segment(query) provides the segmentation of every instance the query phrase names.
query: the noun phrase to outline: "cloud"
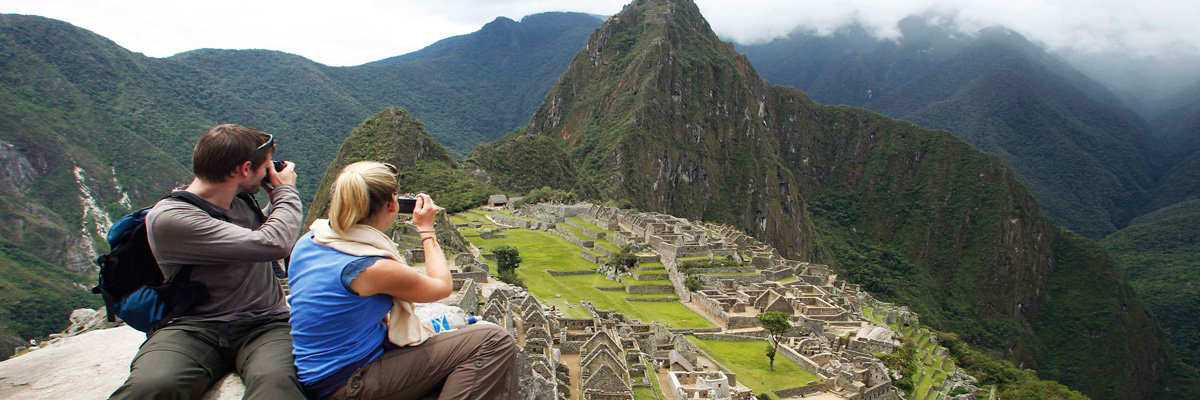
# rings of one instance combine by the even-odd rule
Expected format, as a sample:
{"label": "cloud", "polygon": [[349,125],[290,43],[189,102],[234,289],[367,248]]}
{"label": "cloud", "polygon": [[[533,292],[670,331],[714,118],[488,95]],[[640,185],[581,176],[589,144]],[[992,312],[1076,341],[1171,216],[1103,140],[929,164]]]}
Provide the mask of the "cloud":
{"label": "cloud", "polygon": [[[543,11],[571,11],[605,14],[617,13],[626,1],[450,0],[434,2],[415,0],[342,0],[335,2],[308,0],[280,1],[212,0],[201,2],[179,2],[155,0],[0,0],[1,11],[40,15],[63,20],[101,34],[134,51],[160,57],[198,48],[265,48],[295,53],[329,65],[354,65],[414,51],[443,38],[471,32],[500,15],[515,19]],[[727,40],[749,43],[777,38],[799,27],[825,33],[855,20],[871,28],[878,36],[897,36],[896,22],[906,16],[931,12],[952,16],[960,28],[970,32],[990,25],[1004,25],[1054,49],[1067,49],[1078,52],[1119,52],[1145,57],[1200,52],[1200,25],[1192,21],[1200,12],[1199,1],[1027,0],[847,0],[837,1],[753,0],[696,0],[715,31]]]}
{"label": "cloud", "polygon": [[1200,24],[1194,23],[1195,16],[1200,15],[1200,1],[1052,0],[846,0],[831,2],[772,0],[749,0],[734,2],[698,0],[698,5],[715,30],[724,38],[744,43],[762,42],[784,35],[797,27],[826,33],[851,22],[860,22],[880,37],[895,37],[899,34],[896,22],[909,15],[934,14],[953,16],[953,20],[964,32],[975,32],[984,27],[1002,25],[1022,33],[1030,39],[1044,43],[1052,50],[1070,50],[1078,52],[1122,52],[1139,57],[1168,56],[1182,52],[1200,53]]}

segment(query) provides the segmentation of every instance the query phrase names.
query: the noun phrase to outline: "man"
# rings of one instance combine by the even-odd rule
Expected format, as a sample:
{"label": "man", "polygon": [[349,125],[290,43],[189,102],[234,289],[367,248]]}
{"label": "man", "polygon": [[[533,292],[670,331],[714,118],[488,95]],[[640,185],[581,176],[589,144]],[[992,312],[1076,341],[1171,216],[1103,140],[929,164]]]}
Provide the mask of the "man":
{"label": "man", "polygon": [[[146,217],[147,239],[165,277],[171,278],[185,265],[192,265],[190,280],[206,284],[210,296],[150,335],[133,360],[129,379],[110,396],[114,399],[157,399],[198,398],[216,381],[232,370],[238,373],[246,384],[245,399],[302,399],[304,395],[294,369],[287,304],[271,265],[287,256],[298,237],[302,218],[300,197],[294,186],[297,178],[291,161],[279,173],[272,167],[273,137],[258,130],[226,123],[210,129],[196,143],[193,154],[194,180],[180,193],[198,204],[224,212],[228,221],[216,218],[200,208],[181,200],[167,198],[156,204]],[[270,208],[265,216],[237,195],[256,193],[261,184],[270,196]]]}

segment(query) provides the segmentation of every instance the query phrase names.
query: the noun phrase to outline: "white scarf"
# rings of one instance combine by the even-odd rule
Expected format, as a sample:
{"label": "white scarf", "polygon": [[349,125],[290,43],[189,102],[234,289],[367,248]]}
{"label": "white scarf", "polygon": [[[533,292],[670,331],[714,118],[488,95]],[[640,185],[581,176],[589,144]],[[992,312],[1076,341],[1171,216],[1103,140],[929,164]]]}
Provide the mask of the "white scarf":
{"label": "white scarf", "polygon": [[[373,256],[384,257],[403,262],[395,243],[382,232],[370,226],[359,224],[352,226],[339,235],[330,226],[328,219],[318,219],[310,227],[316,242],[347,254],[359,256]],[[434,334],[431,328],[422,324],[414,313],[413,304],[393,297],[393,305],[388,315],[388,340],[398,346],[414,346],[422,343]]]}

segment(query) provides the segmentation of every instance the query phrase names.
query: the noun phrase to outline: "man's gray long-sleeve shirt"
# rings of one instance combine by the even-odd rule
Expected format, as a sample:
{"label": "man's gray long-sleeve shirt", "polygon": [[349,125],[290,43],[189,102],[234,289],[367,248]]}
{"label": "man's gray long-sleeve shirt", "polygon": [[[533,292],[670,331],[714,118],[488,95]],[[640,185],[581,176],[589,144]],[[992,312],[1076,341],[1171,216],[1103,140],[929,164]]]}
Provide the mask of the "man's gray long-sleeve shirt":
{"label": "man's gray long-sleeve shirt", "polygon": [[209,298],[190,309],[179,321],[228,322],[289,312],[282,290],[275,277],[270,263],[288,256],[299,235],[302,221],[301,204],[297,190],[291,185],[281,185],[273,190],[270,211],[262,222],[253,208],[236,197],[227,213],[230,222],[214,218],[198,207],[176,199],[165,199],[157,203],[147,215],[147,232],[150,246],[165,276],[170,278],[184,265],[194,265],[190,280],[203,283],[208,287]]}

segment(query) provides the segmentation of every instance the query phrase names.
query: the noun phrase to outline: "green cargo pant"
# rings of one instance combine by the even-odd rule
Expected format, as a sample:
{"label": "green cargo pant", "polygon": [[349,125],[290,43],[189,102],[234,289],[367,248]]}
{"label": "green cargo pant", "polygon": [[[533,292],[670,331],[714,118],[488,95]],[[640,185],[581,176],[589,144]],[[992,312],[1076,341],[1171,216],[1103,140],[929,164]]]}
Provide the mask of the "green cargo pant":
{"label": "green cargo pant", "polygon": [[126,382],[111,395],[110,399],[199,399],[211,385],[232,370],[240,375],[246,386],[244,399],[303,399],[304,395],[293,364],[292,343],[287,314],[277,316],[226,323],[175,322],[153,333],[143,344],[131,364],[131,373]]}

